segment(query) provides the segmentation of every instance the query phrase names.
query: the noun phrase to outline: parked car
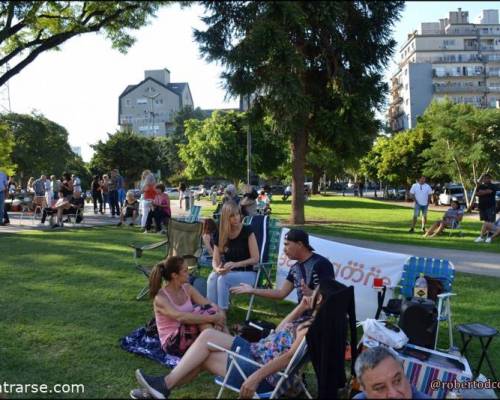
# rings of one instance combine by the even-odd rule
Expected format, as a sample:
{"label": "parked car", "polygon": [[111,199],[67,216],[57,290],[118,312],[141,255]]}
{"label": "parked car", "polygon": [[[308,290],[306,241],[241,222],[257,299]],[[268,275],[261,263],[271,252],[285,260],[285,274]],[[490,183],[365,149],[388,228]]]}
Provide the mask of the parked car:
{"label": "parked car", "polygon": [[179,199],[179,192],[177,188],[169,187],[170,188],[166,188],[165,192],[169,197],[169,199]]}
{"label": "parked car", "polygon": [[199,201],[202,196],[207,196],[208,194],[207,190],[205,189],[203,185],[199,185],[201,186],[193,186],[189,188],[193,193],[193,194],[197,201],[198,199]]}
{"label": "parked car", "polygon": [[450,205],[452,200],[457,200],[461,204],[465,204],[464,189],[462,185],[454,184],[445,185],[445,186],[442,192],[439,196],[438,201],[438,205]]}
{"label": "parked car", "polygon": [[395,189],[397,188],[389,188],[387,192],[388,199],[400,200],[404,200],[405,198],[406,190],[403,188]]}

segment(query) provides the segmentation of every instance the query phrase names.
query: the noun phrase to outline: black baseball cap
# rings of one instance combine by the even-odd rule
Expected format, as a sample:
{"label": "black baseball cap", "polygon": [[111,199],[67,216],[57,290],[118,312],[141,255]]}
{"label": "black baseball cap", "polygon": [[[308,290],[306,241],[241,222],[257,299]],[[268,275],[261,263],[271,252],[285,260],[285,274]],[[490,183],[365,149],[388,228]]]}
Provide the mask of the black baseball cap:
{"label": "black baseball cap", "polygon": [[310,250],[310,251],[314,251],[314,249],[310,246],[309,242],[309,238],[308,234],[304,231],[299,229],[291,229],[285,236],[285,240],[295,242],[302,242],[304,246]]}

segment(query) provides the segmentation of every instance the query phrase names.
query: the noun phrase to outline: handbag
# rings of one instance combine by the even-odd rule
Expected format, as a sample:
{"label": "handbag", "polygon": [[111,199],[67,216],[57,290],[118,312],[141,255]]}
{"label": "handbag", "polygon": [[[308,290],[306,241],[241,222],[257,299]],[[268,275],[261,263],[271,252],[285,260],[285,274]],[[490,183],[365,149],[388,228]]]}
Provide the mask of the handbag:
{"label": "handbag", "polygon": [[[258,320],[248,320],[240,324],[233,326],[233,334],[239,336],[251,343],[257,342],[263,338],[268,336],[272,330],[276,328],[275,324],[270,322]],[[261,329],[257,328],[260,327]]]}

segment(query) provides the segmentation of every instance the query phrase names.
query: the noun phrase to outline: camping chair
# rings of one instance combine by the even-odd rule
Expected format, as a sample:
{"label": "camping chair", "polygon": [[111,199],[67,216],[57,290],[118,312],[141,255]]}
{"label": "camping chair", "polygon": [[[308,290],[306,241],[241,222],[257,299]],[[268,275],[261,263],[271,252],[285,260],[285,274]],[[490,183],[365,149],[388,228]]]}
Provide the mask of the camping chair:
{"label": "camping chair", "polygon": [[[280,378],[274,390],[270,392],[256,393],[253,398],[262,398],[271,399],[280,397],[287,384],[290,384],[291,379],[298,377],[301,369],[308,360],[308,350],[306,338],[304,337],[299,346],[286,367],[283,371],[277,372]],[[227,384],[227,380],[235,367],[244,379],[248,378],[238,363],[239,360],[243,360],[261,368],[263,365],[253,360],[239,354],[239,347],[234,352],[209,342],[209,346],[220,351],[226,352],[230,361],[225,377],[215,377],[215,383],[221,387],[217,396],[217,400],[221,398],[224,390],[227,389],[239,393],[240,389]],[[308,399],[312,399],[311,395],[308,391],[301,378],[298,383]]]}
{"label": "camping chair", "polygon": [[33,210],[32,219],[32,225],[38,213],[41,219],[41,217],[43,212],[43,208],[47,206],[45,196],[39,196],[35,195],[35,196],[32,203]]}
{"label": "camping chair", "polygon": [[[256,234],[257,241],[259,248],[260,261],[258,265],[253,266],[257,273],[256,279],[254,284],[254,288],[272,288],[271,275],[272,268],[277,263],[279,247],[279,243],[281,234],[281,226],[278,220],[264,215],[256,215],[258,216],[245,217],[242,223],[252,225],[253,229]],[[246,319],[249,320],[252,311],[255,295],[251,294]]]}
{"label": "camping chair", "polygon": [[454,220],[451,226],[451,227],[446,228],[448,229],[449,236],[450,238],[453,234],[457,234],[459,236],[463,236],[462,228],[461,225],[461,221],[458,221]]}
{"label": "camping chair", "polygon": [[191,223],[198,222],[201,209],[201,206],[196,205],[192,205],[190,208],[190,212],[188,216],[179,217],[175,218],[179,221],[182,221]]}
{"label": "camping chair", "polygon": [[23,217],[32,213],[33,203],[33,198],[29,196],[27,196],[22,199],[21,208],[21,212],[19,218],[19,225],[23,224],[22,223]]}
{"label": "camping chair", "polygon": [[[149,276],[152,268],[143,266],[138,262],[144,251],[152,250],[166,245],[166,256],[180,256],[196,260],[201,255],[202,247],[202,242],[201,238],[202,232],[202,223],[198,222],[190,223],[169,218],[167,234],[167,239],[163,241],[143,246],[128,245],[134,249],[134,261],[138,270],[149,280]],[[149,293],[149,285],[146,285],[139,293],[136,297],[137,301],[141,299]]]}
{"label": "camping chair", "polygon": [[71,223],[73,227],[74,227],[76,223],[80,223],[83,219],[84,211],[84,206],[81,208],[77,208],[74,212],[66,214],[63,211],[63,217],[65,216],[68,223]]}
{"label": "camping chair", "polygon": [[[437,295],[437,325],[434,349],[436,349],[439,335],[440,322],[447,321],[449,337],[449,347],[453,348],[453,342],[450,297],[456,294],[452,292],[452,286],[455,275],[454,266],[447,260],[412,256],[407,261],[403,268],[403,273],[400,283],[396,287],[400,289],[400,296],[403,298],[409,298],[413,297],[413,291],[416,280],[421,273],[433,278],[439,279],[443,285],[444,292]],[[382,307],[385,314],[393,314],[398,315],[399,311],[386,307]]]}

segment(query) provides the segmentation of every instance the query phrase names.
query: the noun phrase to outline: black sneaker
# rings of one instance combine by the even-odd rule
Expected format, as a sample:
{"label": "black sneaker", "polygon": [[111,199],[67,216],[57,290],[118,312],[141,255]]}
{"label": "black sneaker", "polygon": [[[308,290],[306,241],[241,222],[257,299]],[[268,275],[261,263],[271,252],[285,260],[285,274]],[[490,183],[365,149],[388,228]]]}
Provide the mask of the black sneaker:
{"label": "black sneaker", "polygon": [[152,398],[147,389],[141,388],[137,388],[130,391],[130,397],[133,399],[148,399]]}
{"label": "black sneaker", "polygon": [[59,224],[55,224],[51,226],[52,229],[56,229],[60,227]]}
{"label": "black sneaker", "polygon": [[134,223],[129,223],[129,226],[134,226]]}
{"label": "black sneaker", "polygon": [[143,374],[141,370],[137,369],[135,373],[136,378],[140,385],[146,389],[153,398],[158,399],[168,399],[170,391],[165,384],[164,376],[155,377]]}
{"label": "black sneaker", "polygon": [[408,232],[411,233],[415,232],[414,231],[414,228],[410,228]]}
{"label": "black sneaker", "polygon": [[426,229],[424,226],[422,229],[423,234],[424,233],[426,233]]}

